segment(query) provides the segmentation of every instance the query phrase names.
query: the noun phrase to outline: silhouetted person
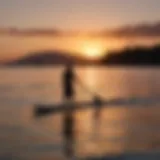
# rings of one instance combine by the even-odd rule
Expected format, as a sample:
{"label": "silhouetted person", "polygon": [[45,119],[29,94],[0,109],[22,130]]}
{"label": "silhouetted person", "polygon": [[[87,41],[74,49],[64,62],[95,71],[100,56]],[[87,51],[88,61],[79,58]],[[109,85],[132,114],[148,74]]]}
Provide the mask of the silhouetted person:
{"label": "silhouetted person", "polygon": [[71,65],[67,65],[67,67],[65,71],[64,70],[63,79],[63,83],[64,95],[65,99],[69,99],[68,100],[73,98],[74,94],[73,82],[75,78],[75,76],[73,70],[73,66]]}

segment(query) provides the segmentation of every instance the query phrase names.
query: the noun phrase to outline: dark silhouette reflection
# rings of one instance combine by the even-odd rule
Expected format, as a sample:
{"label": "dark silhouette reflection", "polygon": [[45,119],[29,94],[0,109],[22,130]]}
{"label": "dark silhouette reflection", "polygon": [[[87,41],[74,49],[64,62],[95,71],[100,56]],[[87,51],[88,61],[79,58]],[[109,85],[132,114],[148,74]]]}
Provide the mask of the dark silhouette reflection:
{"label": "dark silhouette reflection", "polygon": [[93,125],[93,136],[94,140],[97,140],[98,136],[99,138],[100,124],[102,122],[100,122],[102,110],[102,101],[101,103],[102,100],[97,96],[95,96],[94,99],[94,101],[96,108],[94,108],[93,117],[93,123],[92,121]]}
{"label": "dark silhouette reflection", "polygon": [[98,120],[99,119],[101,115],[102,105],[102,99],[101,101],[100,97],[96,96],[94,97],[94,101],[96,108],[95,107],[94,117],[92,117],[96,120]]}
{"label": "dark silhouette reflection", "polygon": [[74,156],[74,146],[75,140],[74,127],[75,121],[74,116],[74,112],[70,110],[69,110],[64,113],[63,126],[63,133],[65,145],[64,152],[67,158],[70,158]]}

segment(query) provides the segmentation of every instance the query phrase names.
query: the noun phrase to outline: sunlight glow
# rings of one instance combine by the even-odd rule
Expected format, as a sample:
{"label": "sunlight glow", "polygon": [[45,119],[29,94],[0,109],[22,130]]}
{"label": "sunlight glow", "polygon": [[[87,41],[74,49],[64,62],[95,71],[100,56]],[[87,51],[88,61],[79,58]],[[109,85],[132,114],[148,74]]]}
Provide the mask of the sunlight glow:
{"label": "sunlight glow", "polygon": [[93,44],[88,44],[90,45],[83,46],[81,50],[82,50],[83,54],[87,59],[96,60],[97,58],[97,60],[101,58],[105,55],[105,52],[104,47],[103,47],[99,45]]}

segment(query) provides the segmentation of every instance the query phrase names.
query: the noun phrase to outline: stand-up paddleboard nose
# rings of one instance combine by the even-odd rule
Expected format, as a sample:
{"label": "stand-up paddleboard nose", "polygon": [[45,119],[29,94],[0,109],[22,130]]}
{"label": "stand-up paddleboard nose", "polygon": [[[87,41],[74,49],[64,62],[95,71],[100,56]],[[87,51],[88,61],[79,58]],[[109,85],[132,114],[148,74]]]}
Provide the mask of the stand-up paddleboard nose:
{"label": "stand-up paddleboard nose", "polygon": [[41,117],[52,113],[53,111],[54,113],[54,108],[50,108],[39,105],[39,106],[36,107],[34,111],[35,116],[37,117]]}

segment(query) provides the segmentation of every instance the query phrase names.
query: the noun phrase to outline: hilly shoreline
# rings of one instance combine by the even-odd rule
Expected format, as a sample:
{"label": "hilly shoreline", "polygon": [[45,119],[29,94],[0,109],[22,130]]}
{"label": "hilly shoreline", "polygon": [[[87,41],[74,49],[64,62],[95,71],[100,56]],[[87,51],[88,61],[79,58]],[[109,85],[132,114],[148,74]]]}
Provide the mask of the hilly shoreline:
{"label": "hilly shoreline", "polygon": [[81,65],[130,65],[134,66],[139,65],[137,66],[152,65],[160,65],[160,45],[156,45],[152,47],[142,47],[126,48],[120,51],[115,51],[108,53],[101,59],[96,61],[88,60],[84,58],[80,58],[79,56],[74,56],[66,52],[54,51],[43,51],[31,53],[26,56],[19,59],[8,62],[3,65],[8,66],[19,66],[23,65],[24,66],[28,66],[32,65],[37,66],[57,65],[64,65],[72,63],[72,64]]}

